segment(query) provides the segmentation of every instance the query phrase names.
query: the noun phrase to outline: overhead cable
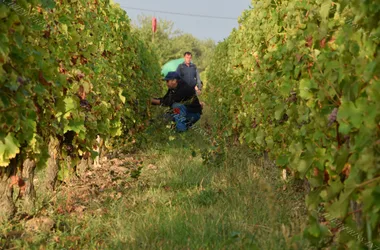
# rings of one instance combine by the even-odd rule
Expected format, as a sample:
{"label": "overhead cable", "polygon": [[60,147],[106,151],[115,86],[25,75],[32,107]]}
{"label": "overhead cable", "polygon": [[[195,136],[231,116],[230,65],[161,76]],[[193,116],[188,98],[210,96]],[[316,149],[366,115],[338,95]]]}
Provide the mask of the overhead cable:
{"label": "overhead cable", "polygon": [[156,10],[139,8],[130,7],[122,5],[120,5],[123,9],[138,10],[143,11],[147,11],[156,13],[160,13],[176,15],[188,16],[195,17],[207,18],[216,19],[235,20],[237,20],[237,18],[229,17],[215,16],[203,15],[197,14],[185,13],[173,12]]}

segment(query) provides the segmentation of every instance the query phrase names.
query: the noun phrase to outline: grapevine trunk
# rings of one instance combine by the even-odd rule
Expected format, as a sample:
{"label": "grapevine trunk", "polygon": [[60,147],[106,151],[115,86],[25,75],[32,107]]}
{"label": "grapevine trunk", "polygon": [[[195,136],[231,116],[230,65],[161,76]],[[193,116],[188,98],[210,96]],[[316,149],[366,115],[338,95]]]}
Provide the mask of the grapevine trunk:
{"label": "grapevine trunk", "polygon": [[14,176],[16,172],[17,168],[17,162],[16,158],[15,158],[10,161],[10,162],[9,166],[5,168],[0,168],[0,222],[6,221],[10,219],[15,213],[16,212],[16,208],[12,196],[13,198],[13,187],[11,181],[11,176]]}
{"label": "grapevine trunk", "polygon": [[23,175],[25,182],[25,187],[23,205],[24,210],[29,213],[33,211],[35,203],[35,199],[36,195],[34,187],[33,178],[34,180],[34,172],[36,165],[34,160],[28,159],[23,163]]}
{"label": "grapevine trunk", "polygon": [[48,191],[54,191],[57,178],[57,176],[59,168],[59,160],[60,144],[58,139],[53,137],[50,138],[49,149],[49,153],[50,157],[47,164],[47,171],[46,175],[45,186]]}

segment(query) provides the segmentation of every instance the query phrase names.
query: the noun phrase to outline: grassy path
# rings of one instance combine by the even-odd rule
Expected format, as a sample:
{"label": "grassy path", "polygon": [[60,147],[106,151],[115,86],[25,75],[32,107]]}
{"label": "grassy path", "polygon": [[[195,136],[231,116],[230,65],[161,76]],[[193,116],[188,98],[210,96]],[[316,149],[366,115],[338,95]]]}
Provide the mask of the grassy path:
{"label": "grassy path", "polygon": [[[99,190],[85,199],[72,199],[68,192],[60,192],[51,206],[43,209],[43,213],[53,220],[55,224],[54,229],[43,232],[27,232],[12,238],[11,232],[18,228],[10,225],[8,229],[2,229],[5,235],[0,242],[5,246],[24,249],[286,249],[291,247],[290,238],[301,231],[305,219],[303,195],[295,185],[288,185],[284,190],[284,183],[279,179],[280,171],[253,154],[248,150],[237,147],[230,148],[225,155],[225,161],[219,164],[205,164],[200,154],[209,147],[198,131],[192,131],[178,135],[169,135],[156,130],[150,130],[156,135],[145,151],[138,153],[142,168],[138,179],[127,177],[115,181],[117,188],[105,188],[99,195]],[[73,208],[63,211],[69,199]],[[120,166],[129,160],[119,157]],[[104,164],[109,166],[116,165],[115,160]],[[21,224],[18,229],[24,228]]]}

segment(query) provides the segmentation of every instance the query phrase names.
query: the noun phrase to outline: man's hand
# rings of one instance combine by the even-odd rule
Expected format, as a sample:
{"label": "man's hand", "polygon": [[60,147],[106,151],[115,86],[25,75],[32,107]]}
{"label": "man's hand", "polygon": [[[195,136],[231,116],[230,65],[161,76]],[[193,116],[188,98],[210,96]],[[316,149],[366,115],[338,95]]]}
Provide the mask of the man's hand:
{"label": "man's hand", "polygon": [[205,103],[204,102],[200,102],[200,104],[202,108],[203,109],[205,105]]}
{"label": "man's hand", "polygon": [[201,90],[199,90],[198,86],[195,86],[195,88],[197,95],[200,95],[201,94]]}
{"label": "man's hand", "polygon": [[156,105],[160,105],[161,104],[160,99],[152,98],[151,100],[151,104]]}

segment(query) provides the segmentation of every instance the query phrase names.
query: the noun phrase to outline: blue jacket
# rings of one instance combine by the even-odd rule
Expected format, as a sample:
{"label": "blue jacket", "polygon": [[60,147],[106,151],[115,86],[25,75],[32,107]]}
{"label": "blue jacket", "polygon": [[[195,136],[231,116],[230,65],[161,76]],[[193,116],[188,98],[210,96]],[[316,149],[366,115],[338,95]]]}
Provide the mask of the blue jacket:
{"label": "blue jacket", "polygon": [[189,85],[194,88],[197,84],[199,90],[203,89],[202,88],[202,85],[198,70],[197,69],[196,65],[192,63],[188,66],[184,62],[178,66],[176,71],[180,76],[182,80],[183,80]]}

